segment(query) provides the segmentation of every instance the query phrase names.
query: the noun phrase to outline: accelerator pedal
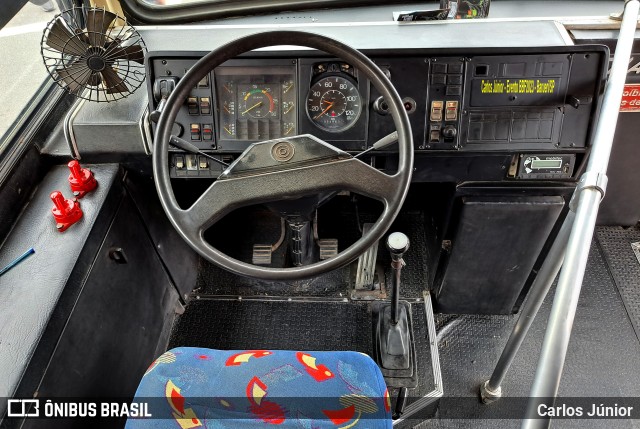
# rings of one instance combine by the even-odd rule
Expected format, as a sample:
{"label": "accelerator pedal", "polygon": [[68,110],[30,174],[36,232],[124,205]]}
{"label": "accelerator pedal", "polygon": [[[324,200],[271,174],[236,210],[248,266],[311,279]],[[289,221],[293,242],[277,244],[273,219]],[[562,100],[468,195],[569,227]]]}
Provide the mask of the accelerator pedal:
{"label": "accelerator pedal", "polygon": [[338,254],[338,239],[321,239],[317,241],[320,251],[320,260],[325,260],[333,257]]}
{"label": "accelerator pedal", "polygon": [[271,265],[272,259],[272,254],[273,248],[271,244],[253,244],[253,250],[252,263],[255,265]]}
{"label": "accelerator pedal", "polygon": [[[366,252],[359,257],[356,275],[355,289],[356,291],[363,290],[371,290],[374,288],[376,272],[376,267],[378,248],[378,242],[375,242]],[[367,234],[373,225],[373,223],[365,223],[362,228],[363,236]]]}

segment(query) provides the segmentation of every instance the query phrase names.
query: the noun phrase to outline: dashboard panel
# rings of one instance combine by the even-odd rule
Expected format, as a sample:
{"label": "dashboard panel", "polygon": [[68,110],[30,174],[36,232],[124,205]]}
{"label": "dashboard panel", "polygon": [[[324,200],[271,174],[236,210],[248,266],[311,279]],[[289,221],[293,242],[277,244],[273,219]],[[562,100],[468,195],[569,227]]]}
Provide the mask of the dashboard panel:
{"label": "dashboard panel", "polygon": [[[491,176],[509,180],[572,179],[584,157],[605,74],[607,50],[600,46],[565,46],[522,50],[508,49],[432,50],[410,55],[369,55],[391,79],[409,113],[418,165],[430,155],[454,157],[465,153],[484,154],[501,168]],[[299,134],[312,134],[352,154],[362,150],[395,130],[386,102],[364,77],[350,65],[337,59],[295,52],[284,58],[277,51],[257,57],[231,60],[219,67],[196,86],[177,117],[173,132],[227,161],[245,150],[251,143]],[[150,52],[148,64],[150,80],[150,109],[155,109],[163,96],[153,89],[166,78],[176,81],[204,54],[188,53]],[[220,172],[205,160],[175,152],[171,173],[175,177],[215,177]],[[375,153],[380,168],[393,168],[394,159],[392,146],[390,151]],[[418,171],[416,177],[429,177]]]}

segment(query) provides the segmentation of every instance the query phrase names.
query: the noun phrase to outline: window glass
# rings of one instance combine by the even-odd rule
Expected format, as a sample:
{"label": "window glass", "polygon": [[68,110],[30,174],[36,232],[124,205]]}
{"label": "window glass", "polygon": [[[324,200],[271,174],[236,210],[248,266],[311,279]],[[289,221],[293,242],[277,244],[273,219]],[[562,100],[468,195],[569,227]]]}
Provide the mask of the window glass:
{"label": "window glass", "polygon": [[24,5],[17,13],[0,31],[0,107],[0,142],[4,139],[4,135],[10,130],[23,110],[49,76],[41,58],[40,47],[42,33],[46,25],[58,12],[57,6],[50,0],[32,0]]}

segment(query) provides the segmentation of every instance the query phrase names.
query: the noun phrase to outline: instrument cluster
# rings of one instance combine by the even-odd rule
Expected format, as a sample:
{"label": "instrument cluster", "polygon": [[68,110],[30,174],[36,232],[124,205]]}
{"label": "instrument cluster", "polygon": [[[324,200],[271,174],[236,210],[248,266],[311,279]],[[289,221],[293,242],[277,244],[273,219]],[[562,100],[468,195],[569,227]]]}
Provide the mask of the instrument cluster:
{"label": "instrument cluster", "polygon": [[[367,128],[367,100],[360,94],[368,94],[368,81],[358,78],[358,72],[350,65],[337,60],[310,58],[287,59],[267,58],[239,58],[226,62],[209,73],[193,88],[178,113],[171,134],[188,141],[202,150],[233,156],[244,151],[251,143],[308,134],[312,134],[346,151],[363,150]],[[197,60],[197,56],[186,56],[180,53],[157,52],[150,55],[148,66],[151,77],[149,87],[151,120],[156,121],[175,87]],[[185,157],[182,163],[178,159],[178,169],[188,176],[201,170],[192,157]]]}
{"label": "instrument cluster", "polygon": [[295,68],[290,66],[276,67],[219,67],[215,72],[219,126],[218,135],[221,140],[261,141],[296,135],[297,125],[297,110]]}
{"label": "instrument cluster", "polygon": [[[216,93],[219,129],[218,128],[218,141],[262,141],[292,136],[298,134],[312,132],[325,132],[334,137],[338,138],[357,123],[361,113],[363,104],[355,74],[349,65],[342,63],[321,62],[312,65],[309,76],[298,78],[298,68],[294,65],[272,65],[268,66],[232,65],[218,67],[215,71]],[[298,86],[298,81],[305,82]],[[305,123],[300,127],[301,120]]]}

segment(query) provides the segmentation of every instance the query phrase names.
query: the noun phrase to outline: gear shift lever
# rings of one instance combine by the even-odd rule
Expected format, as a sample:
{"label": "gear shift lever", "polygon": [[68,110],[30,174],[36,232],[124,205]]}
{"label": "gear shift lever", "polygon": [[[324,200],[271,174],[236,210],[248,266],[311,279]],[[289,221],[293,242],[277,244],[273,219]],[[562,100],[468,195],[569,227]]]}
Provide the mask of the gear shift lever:
{"label": "gear shift lever", "polygon": [[402,270],[405,265],[403,258],[404,254],[408,251],[410,243],[408,238],[404,233],[394,232],[387,237],[386,245],[391,257],[392,279],[391,301],[379,301],[372,304],[372,308],[374,335],[374,356],[388,385],[399,389],[394,416],[394,420],[402,416],[407,394],[407,389],[416,387],[418,378],[416,363],[416,354],[411,325],[411,304],[400,300],[401,276]]}
{"label": "gear shift lever", "polygon": [[400,316],[399,304],[401,281],[401,271],[405,264],[403,256],[409,248],[409,240],[407,236],[400,232],[390,234],[387,240],[387,247],[391,254],[392,261],[391,265],[393,270],[392,289],[391,312],[391,323],[397,326]]}
{"label": "gear shift lever", "polygon": [[412,348],[411,341],[409,303],[400,302],[401,272],[405,264],[403,256],[409,247],[409,240],[405,234],[397,232],[391,234],[387,239],[387,247],[391,254],[393,275],[391,297],[391,302],[380,303],[376,312],[375,324],[377,356],[381,368],[389,370],[411,370],[411,352]]}

